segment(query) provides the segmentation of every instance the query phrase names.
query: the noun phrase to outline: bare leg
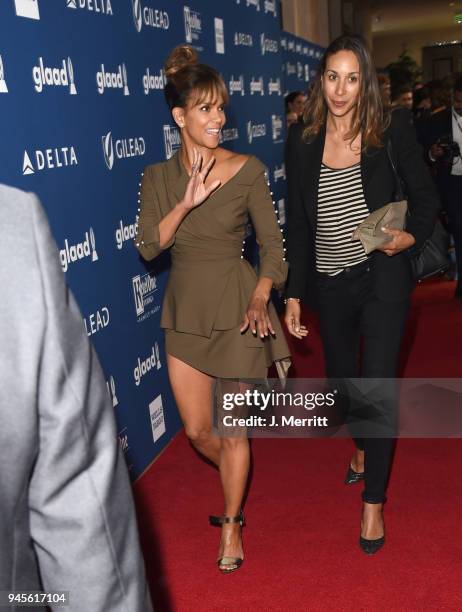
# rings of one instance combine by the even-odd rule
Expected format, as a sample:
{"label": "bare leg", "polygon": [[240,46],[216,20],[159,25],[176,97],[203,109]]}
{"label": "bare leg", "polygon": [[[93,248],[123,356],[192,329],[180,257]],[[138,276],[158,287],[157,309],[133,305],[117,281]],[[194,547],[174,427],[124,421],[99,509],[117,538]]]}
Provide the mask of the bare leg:
{"label": "bare leg", "polygon": [[[169,377],[176,401],[188,438],[197,450],[219,467],[225,502],[225,515],[233,517],[239,514],[247,480],[250,460],[249,445],[247,437],[220,438],[212,432],[212,387],[214,379],[172,356],[167,354]],[[223,524],[219,556],[243,557],[240,524]]]}
{"label": "bare leg", "polygon": [[383,507],[383,503],[372,504],[364,502],[361,523],[361,536],[366,539],[373,540],[381,538],[384,534]]}
{"label": "bare leg", "polygon": [[353,456],[351,460],[351,468],[356,472],[360,473],[364,472],[364,450],[363,450],[356,448]]}

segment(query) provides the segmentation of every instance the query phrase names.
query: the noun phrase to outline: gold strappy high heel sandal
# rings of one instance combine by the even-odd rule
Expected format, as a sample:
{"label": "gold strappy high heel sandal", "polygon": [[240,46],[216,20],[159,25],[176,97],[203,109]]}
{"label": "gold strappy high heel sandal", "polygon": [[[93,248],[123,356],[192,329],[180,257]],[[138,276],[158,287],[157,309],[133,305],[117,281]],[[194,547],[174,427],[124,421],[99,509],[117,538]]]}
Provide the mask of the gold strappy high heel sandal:
{"label": "gold strappy high heel sandal", "polygon": [[[223,573],[228,574],[240,568],[243,562],[243,558],[238,557],[222,556],[217,562],[219,570]],[[239,523],[241,527],[244,525],[244,518],[242,510],[239,515],[234,517],[222,516],[209,516],[209,521],[211,525],[220,527],[224,524],[231,523]]]}

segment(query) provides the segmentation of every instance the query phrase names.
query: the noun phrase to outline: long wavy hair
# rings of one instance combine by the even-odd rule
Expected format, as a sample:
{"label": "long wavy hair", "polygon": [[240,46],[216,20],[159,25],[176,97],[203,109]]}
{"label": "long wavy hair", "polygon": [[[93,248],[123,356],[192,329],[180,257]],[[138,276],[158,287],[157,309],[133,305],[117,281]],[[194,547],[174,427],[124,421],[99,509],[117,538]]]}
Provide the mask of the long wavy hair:
{"label": "long wavy hair", "polygon": [[334,40],[326,50],[319,64],[317,74],[303,116],[305,125],[304,137],[307,141],[312,140],[326,123],[328,110],[323,91],[322,78],[325,73],[328,59],[333,55],[343,50],[352,51],[358,59],[360,70],[359,84],[360,88],[358,102],[353,114],[351,128],[345,136],[345,140],[352,142],[361,132],[362,138],[362,150],[372,146],[377,147],[382,146],[382,136],[390,121],[389,113],[384,112],[376,73],[369,50],[363,38],[358,35],[343,35]]}

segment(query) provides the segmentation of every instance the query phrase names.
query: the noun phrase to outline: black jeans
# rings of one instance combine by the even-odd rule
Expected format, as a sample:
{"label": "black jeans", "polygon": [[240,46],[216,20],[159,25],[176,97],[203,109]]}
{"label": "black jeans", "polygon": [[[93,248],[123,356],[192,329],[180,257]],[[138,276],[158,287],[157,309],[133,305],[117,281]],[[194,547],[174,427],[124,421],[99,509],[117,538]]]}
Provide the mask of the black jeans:
{"label": "black jeans", "polygon": [[457,286],[458,290],[462,290],[462,176],[454,175],[449,176],[449,184],[445,199],[448,215],[450,232],[452,233],[454,239],[454,243],[457,267],[458,279]]}
{"label": "black jeans", "polygon": [[[329,379],[350,378],[395,378],[398,356],[408,313],[410,300],[396,301],[383,301],[376,298],[371,287],[371,274],[369,260],[348,269],[336,276],[318,275],[318,293],[320,326],[325,355],[327,375]],[[365,452],[365,488],[361,498],[368,503],[383,503],[386,498],[385,493],[388,480],[394,444],[394,437],[381,438],[368,436],[361,439],[355,438],[356,446]],[[394,422],[396,418],[396,402],[388,402],[383,409],[389,413],[390,421]],[[362,353],[360,357],[361,339],[362,341]]]}

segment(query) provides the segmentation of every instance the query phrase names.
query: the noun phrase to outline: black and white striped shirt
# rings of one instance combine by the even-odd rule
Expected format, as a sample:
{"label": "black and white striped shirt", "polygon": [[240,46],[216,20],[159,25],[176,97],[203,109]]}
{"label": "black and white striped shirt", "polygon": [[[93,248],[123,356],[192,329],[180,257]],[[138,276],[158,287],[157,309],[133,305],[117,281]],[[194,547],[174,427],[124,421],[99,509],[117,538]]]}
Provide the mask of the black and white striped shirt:
{"label": "black and white striped shirt", "polygon": [[368,258],[360,241],[352,241],[351,237],[355,229],[367,216],[370,212],[365,201],[361,177],[361,164],[357,163],[353,166],[341,169],[333,169],[322,164],[318,192],[317,230],[316,237],[316,271],[335,276],[345,268],[360,263]]}

